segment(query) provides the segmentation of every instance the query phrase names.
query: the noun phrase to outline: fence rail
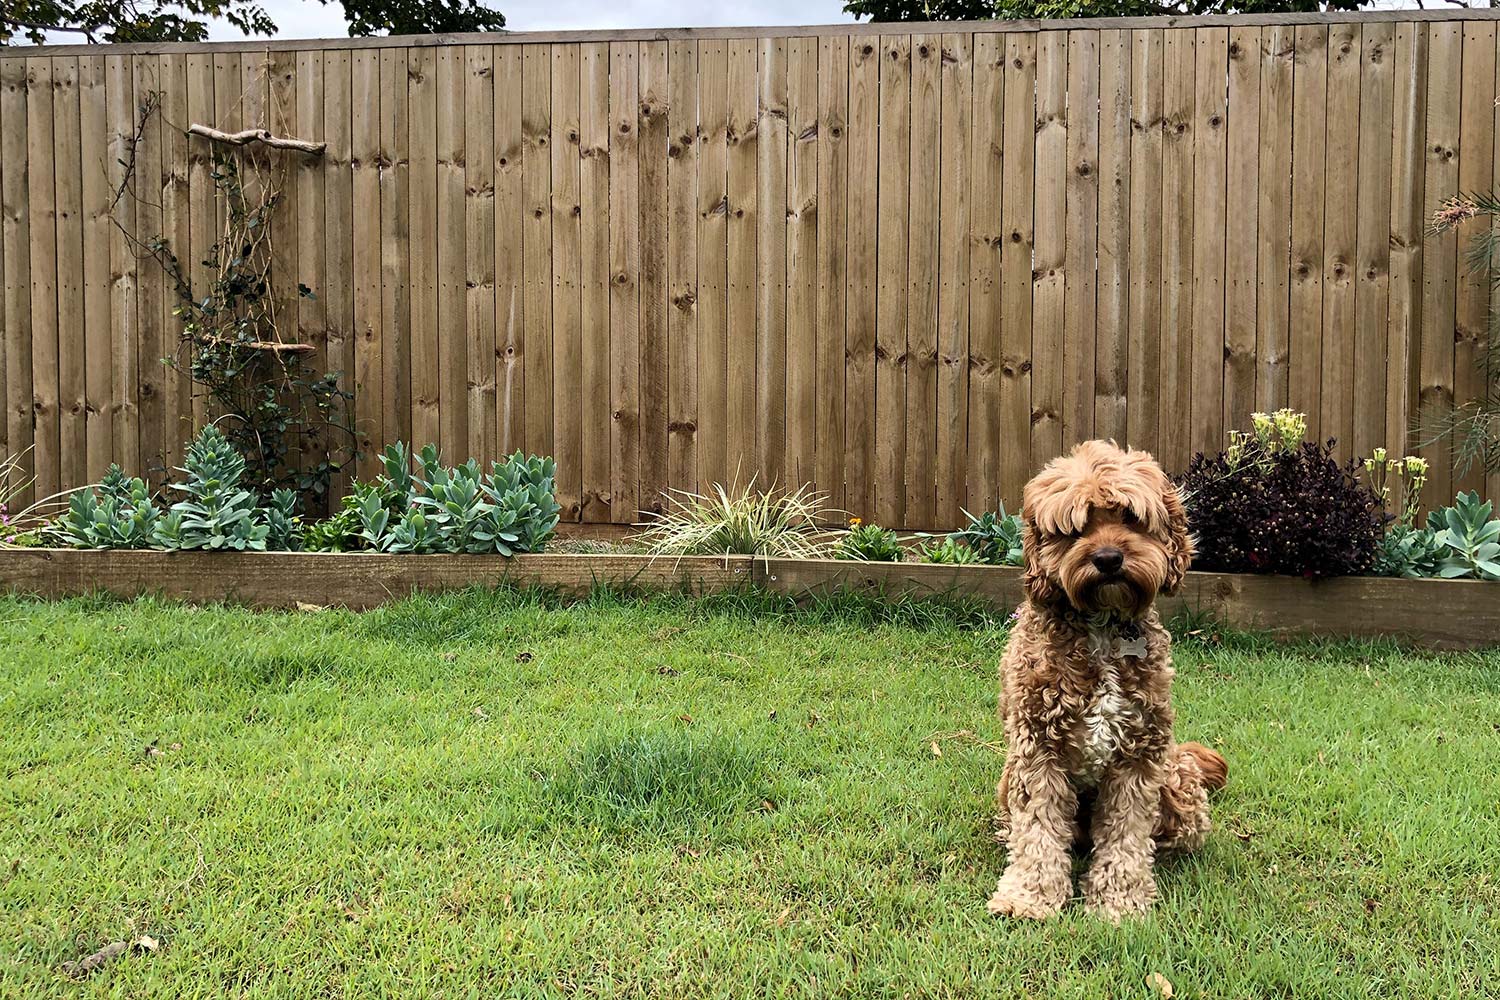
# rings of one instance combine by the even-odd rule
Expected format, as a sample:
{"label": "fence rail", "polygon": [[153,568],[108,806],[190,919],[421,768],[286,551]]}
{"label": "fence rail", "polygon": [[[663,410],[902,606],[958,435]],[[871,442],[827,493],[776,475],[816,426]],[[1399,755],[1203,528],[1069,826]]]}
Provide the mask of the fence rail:
{"label": "fence rail", "polygon": [[[1349,455],[1406,444],[1419,405],[1474,398],[1489,290],[1464,271],[1461,234],[1426,238],[1426,219],[1451,195],[1497,185],[1497,22],[1492,11],[1270,17],[481,36],[351,42],[13,49],[0,53],[0,192],[6,410],[0,452],[32,450],[39,493],[98,479],[111,460],[156,475],[177,462],[202,406],[185,380],[159,363],[178,340],[172,292],[157,264],[133,256],[108,207],[143,100],[161,95],[136,151],[137,187],[154,195],[115,209],[138,238],[162,235],[193,269],[218,232],[207,140],[183,133],[192,121],[231,131],[254,125],[329,144],[324,157],[261,152],[283,171],[285,196],[273,223],[282,311],[325,366],[346,372],[366,475],[386,440],[437,441],[451,458],[527,449],[557,456],[560,498],[570,520],[633,521],[662,491],[739,478],[815,483],[837,506],[896,526],[937,528],[1016,496],[1028,474],[1075,439],[1107,435],[1153,451],[1175,469],[1258,409],[1295,406]],[[1430,445],[1433,496],[1473,487],[1500,497],[1500,478],[1454,474],[1447,449]]]}

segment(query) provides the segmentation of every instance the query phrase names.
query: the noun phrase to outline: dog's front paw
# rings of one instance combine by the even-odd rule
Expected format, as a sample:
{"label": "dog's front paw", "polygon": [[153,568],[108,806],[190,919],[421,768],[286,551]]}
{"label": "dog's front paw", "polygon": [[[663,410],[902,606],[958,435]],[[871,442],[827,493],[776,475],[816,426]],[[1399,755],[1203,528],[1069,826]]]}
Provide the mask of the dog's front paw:
{"label": "dog's front paw", "polygon": [[1145,913],[1156,899],[1156,886],[1150,870],[1140,871],[1124,871],[1112,868],[1101,871],[1095,867],[1085,875],[1082,886],[1086,910],[1094,915],[1117,925],[1123,919]]}
{"label": "dog's front paw", "polygon": [[1066,889],[1060,892],[1046,892],[1035,886],[1023,884],[1019,878],[1013,878],[1008,871],[1000,880],[995,891],[987,901],[987,910],[992,915],[1042,920],[1057,915],[1068,898]]}

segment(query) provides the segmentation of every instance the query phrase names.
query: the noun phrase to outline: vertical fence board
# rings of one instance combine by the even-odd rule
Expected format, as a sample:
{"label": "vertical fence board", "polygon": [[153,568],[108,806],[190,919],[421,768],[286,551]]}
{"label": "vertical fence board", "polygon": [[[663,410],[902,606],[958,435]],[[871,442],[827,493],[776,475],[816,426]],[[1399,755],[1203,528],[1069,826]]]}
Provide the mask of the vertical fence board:
{"label": "vertical fence board", "polygon": [[1067,147],[1063,350],[1061,360],[1061,427],[1063,447],[1094,437],[1094,410],[1097,300],[1096,256],[1098,251],[1100,99],[1099,33],[1094,31],[1068,32],[1067,98],[1068,114]]}
{"label": "vertical fence board", "polygon": [[1097,311],[1093,400],[1093,434],[1125,443],[1128,439],[1127,394],[1129,363],[1129,307],[1132,174],[1131,169],[1132,51],[1130,33],[1122,30],[1100,32],[1100,94]]}
{"label": "vertical fence board", "polygon": [[1131,446],[1157,452],[1160,439],[1159,418],[1162,291],[1164,113],[1164,33],[1158,29],[1131,31],[1132,123],[1131,150],[1130,255],[1129,336],[1127,369],[1126,438]]}
{"label": "vertical fence board", "polygon": [[469,458],[468,408],[468,314],[465,257],[467,249],[466,226],[466,66],[462,51],[445,45],[435,52],[436,144],[436,318],[438,417],[442,451],[454,463]]}
{"label": "vertical fence board", "polygon": [[908,220],[910,160],[911,43],[910,36],[886,36],[881,39],[882,49],[879,89],[880,116],[877,245],[876,380],[876,456],[873,513],[882,524],[905,524],[905,465],[907,336]]}
{"label": "vertical fence board", "polygon": [[641,285],[639,319],[640,353],[640,476],[642,494],[638,503],[644,513],[658,513],[662,508],[661,491],[669,479],[668,447],[670,411],[668,372],[668,319],[671,308],[667,266],[668,238],[668,175],[669,125],[667,47],[665,42],[648,42],[641,45],[639,70],[640,108],[638,123],[640,150]]}
{"label": "vertical fence board", "polygon": [[[1462,82],[1459,139],[1458,190],[1465,193],[1493,191],[1496,93],[1496,24],[1473,22],[1463,24]],[[1454,350],[1454,405],[1461,407],[1484,401],[1486,394],[1483,350],[1490,337],[1490,274],[1476,271],[1466,259],[1479,232],[1495,225],[1492,219],[1482,217],[1464,222],[1457,231],[1460,260],[1456,304]],[[1454,491],[1484,491],[1486,478],[1481,456],[1473,452],[1466,457],[1462,446],[1455,456]],[[1500,397],[1491,395],[1492,402],[1500,402]]]}
{"label": "vertical fence board", "polygon": [[[439,326],[437,113],[438,109],[437,48],[417,47],[408,52],[407,99],[408,103],[409,167],[408,188],[409,238],[416,252],[410,254],[410,312],[411,431],[414,448],[440,443],[442,379]],[[356,233],[356,250],[360,242]]]}
{"label": "vertical fence board", "polygon": [[935,460],[938,447],[938,362],[939,234],[941,123],[941,65],[942,37],[938,35],[914,35],[911,42],[910,177],[907,293],[906,438],[905,447],[906,525],[928,528],[935,526],[936,476]]}
{"label": "vertical fence board", "polygon": [[668,485],[675,490],[697,490],[698,486],[696,446],[697,402],[697,318],[696,295],[697,259],[697,223],[698,95],[695,80],[697,54],[695,42],[671,42],[667,59],[668,116],[667,215],[667,270],[670,310],[668,316]]}
{"label": "vertical fence board", "polygon": [[833,507],[844,507],[845,487],[844,442],[845,438],[846,312],[847,275],[845,245],[848,221],[848,115],[849,47],[847,38],[820,38],[818,54],[818,182],[820,212],[817,239],[817,398],[815,479]]}
{"label": "vertical fence board", "polygon": [[786,238],[787,249],[786,404],[786,485],[796,487],[815,480],[813,458],[816,444],[817,286],[818,180],[817,39],[799,38],[787,42],[787,117],[788,139]]}
{"label": "vertical fence board", "polygon": [[53,59],[54,142],[53,147],[57,260],[56,284],[58,343],[57,348],[58,384],[57,411],[59,439],[58,450],[59,489],[65,485],[87,481],[85,407],[85,339],[82,150],[78,64],[76,56]]}
{"label": "vertical fence board", "polygon": [[639,327],[641,250],[639,117],[639,47],[634,41],[610,44],[609,119],[610,174],[609,179],[609,368],[611,521],[629,523],[639,517],[640,349]]}
{"label": "vertical fence board", "polygon": [[[326,279],[325,242],[326,197],[325,192],[326,169],[321,157],[299,155],[294,158],[298,213],[294,221],[297,241],[298,281],[311,289],[312,295],[297,295],[297,341],[313,345],[314,350],[306,361],[316,372],[337,371],[328,354],[327,333],[328,284]],[[296,52],[295,69],[295,107],[299,133],[305,136],[324,137],[323,53],[316,51]],[[340,444],[337,435],[328,433],[322,428],[314,428],[305,437],[304,446],[311,462]],[[342,487],[338,475],[330,474],[331,486]],[[190,169],[196,169],[196,162],[190,159]]]}
{"label": "vertical fence board", "polygon": [[1386,410],[1386,447],[1404,452],[1412,445],[1410,427],[1417,410],[1422,300],[1422,271],[1425,223],[1423,213],[1425,189],[1428,52],[1428,34],[1425,25],[1398,25],[1395,37],[1394,85],[1395,101],[1392,164],[1390,243],[1390,291],[1387,327]]}
{"label": "vertical fence board", "polygon": [[878,222],[879,75],[882,52],[877,36],[854,36],[850,41],[848,145],[849,177],[847,236],[845,343],[845,507],[853,515],[872,518],[874,510],[875,431],[876,425],[875,369],[877,285],[875,240]]}
{"label": "vertical fence board", "polygon": [[1162,302],[1160,332],[1157,457],[1172,469],[1186,466],[1190,450],[1190,440],[1194,270],[1194,168],[1196,130],[1196,42],[1193,30],[1167,30],[1163,47],[1163,71],[1162,270]]}
{"label": "vertical fence board", "polygon": [[[348,52],[330,51],[323,54],[323,138],[328,144],[322,159],[324,212],[322,229],[324,274],[322,287],[325,352],[329,372],[338,372],[340,389],[348,393],[356,378],[353,291],[353,190],[350,164],[352,159],[352,61]],[[360,448],[360,437],[353,428],[354,405],[346,399],[340,409],[340,427],[331,430],[331,443],[336,444],[335,459],[347,463],[334,478],[334,484],[345,488],[358,471],[368,468],[376,456]],[[380,398],[383,417],[394,418],[381,385],[372,389]],[[386,423],[384,436],[399,437],[397,424]],[[382,312],[382,328],[388,343],[392,333]],[[381,173],[385,172],[385,146],[381,144]],[[381,203],[381,223],[389,207]],[[385,89],[381,88],[383,122],[385,110],[383,102]],[[357,459],[351,453],[351,449],[363,452]],[[319,220],[311,219],[308,224],[316,226]]]}
{"label": "vertical fence board", "polygon": [[493,209],[494,243],[492,249],[495,314],[494,333],[496,360],[496,408],[495,423],[499,452],[506,456],[524,448],[525,386],[523,357],[524,303],[523,232],[526,200],[523,185],[522,99],[522,49],[517,46],[496,46],[493,53]]}
{"label": "vertical fence board", "polygon": [[1293,145],[1292,109],[1295,53],[1294,29],[1286,26],[1266,26],[1261,33],[1260,154],[1258,161],[1258,208],[1256,324],[1257,354],[1255,403],[1261,411],[1270,412],[1285,406],[1289,398],[1290,320],[1290,259]]}
{"label": "vertical fence board", "polygon": [[1358,190],[1358,151],[1361,63],[1361,35],[1358,24],[1341,24],[1330,27],[1328,54],[1327,132],[1326,145],[1327,180],[1323,260],[1323,340],[1321,356],[1319,426],[1322,438],[1337,438],[1339,455],[1348,459],[1353,423],[1355,291]]}
{"label": "vertical fence board", "polygon": [[1224,389],[1227,168],[1227,117],[1228,31],[1216,28],[1196,30],[1195,111],[1191,134],[1194,138],[1194,189],[1192,352],[1189,451],[1213,453],[1221,445]]}
{"label": "vertical fence board", "polygon": [[1291,234],[1289,406],[1306,414],[1312,436],[1318,436],[1323,312],[1323,273],[1325,218],[1325,172],[1328,28],[1321,25],[1303,25],[1296,28],[1293,79],[1292,213]]}
{"label": "vertical fence board", "polygon": [[[757,259],[758,59],[757,43],[751,39],[728,41],[727,220],[727,347],[726,452],[728,469],[743,479],[756,470],[756,363]],[[842,323],[838,334],[842,342]]]}
{"label": "vertical fence board", "polygon": [[[110,334],[111,408],[113,419],[113,458],[127,473],[139,475],[139,420],[138,397],[139,375],[136,362],[138,314],[135,306],[138,293],[136,256],[125,234],[137,226],[134,200],[119,193],[125,178],[129,144],[135,133],[135,111],[132,58],[122,56],[106,57],[106,117],[108,133],[107,173],[113,207],[109,249],[110,259]],[[237,58],[233,63],[234,92],[238,94],[239,70]],[[218,59],[215,65],[215,100],[221,89]],[[26,400],[30,400],[29,343],[28,335]],[[7,315],[17,325],[24,317],[8,308]],[[13,130],[7,129],[4,139],[11,140]],[[17,359],[13,354],[11,363],[13,375]],[[15,175],[7,170],[6,182]],[[13,447],[19,447],[12,431]],[[30,425],[28,412],[28,443]]]}
{"label": "vertical fence board", "polygon": [[708,491],[714,482],[725,483],[737,470],[729,466],[726,446],[729,372],[727,351],[728,347],[728,145],[729,111],[727,42],[715,39],[699,41],[697,51],[699,87],[699,143],[697,205],[697,346],[698,424],[696,438],[698,481],[694,488]]}
{"label": "vertical fence board", "polygon": [[757,209],[756,446],[759,481],[768,485],[785,481],[785,462],[787,303],[786,271],[788,135],[788,89],[786,39],[763,39],[759,46],[760,73],[757,136]]}
{"label": "vertical fence board", "polygon": [[541,454],[551,453],[553,384],[552,303],[551,118],[551,47],[546,45],[526,45],[523,50],[522,85],[522,115],[524,215],[523,241],[524,293],[524,337],[525,420],[524,439],[526,451]]}
{"label": "vertical fence board", "polygon": [[1002,334],[1002,251],[1009,241],[1002,212],[1005,163],[1005,84],[1007,69],[1006,35],[987,32],[973,35],[973,72],[968,204],[970,214],[968,232],[944,236],[944,247],[951,252],[953,239],[966,239],[969,271],[967,278],[967,362],[959,380],[967,379],[967,509],[976,512],[995,509],[1002,495],[1001,456],[1010,449],[1002,439],[1002,403],[1007,362]]}
{"label": "vertical fence board", "polygon": [[1069,124],[1067,114],[1068,42],[1067,34],[1047,31],[1037,38],[1036,75],[1033,274],[1032,295],[1031,452],[1027,475],[1064,450],[1062,419],[1065,363],[1058,363],[1064,356],[1068,165],[1067,161]]}
{"label": "vertical fence board", "polygon": [[579,127],[579,184],[581,325],[580,402],[581,520],[606,521],[611,520],[611,440],[608,430],[611,420],[610,397],[610,205],[609,174],[612,166],[609,129],[609,44],[593,43],[581,46]]}
{"label": "vertical fence board", "polygon": [[1396,56],[1392,24],[1366,24],[1362,35],[1359,129],[1357,156],[1358,185],[1355,260],[1355,305],[1352,427],[1349,454],[1363,457],[1384,443],[1386,403],[1387,328],[1391,247],[1392,147],[1394,124],[1393,64]]}
{"label": "vertical fence board", "polygon": [[[412,421],[413,409],[412,342],[413,318],[410,203],[411,183],[409,68],[407,51],[386,49],[379,54],[379,204],[381,275],[380,327],[382,335],[381,356],[380,409],[386,444],[399,440],[417,445]],[[360,463],[361,471],[379,456],[367,453]]]}
{"label": "vertical fence board", "polygon": [[[387,155],[381,147],[381,123],[387,91],[381,84],[381,65],[377,52],[356,51],[348,64],[338,63],[333,68],[341,77],[332,90],[346,90],[352,99],[347,109],[335,109],[339,119],[329,128],[329,137],[338,136],[339,152],[349,157],[347,195],[353,205],[353,225],[342,226],[339,255],[348,261],[347,280],[339,293],[339,308],[350,317],[354,365],[347,383],[354,390],[354,419],[360,451],[359,474],[366,478],[376,470],[383,448],[397,439],[389,406],[396,402],[386,392],[387,367],[394,359],[386,357],[386,348],[395,338],[386,329],[387,314],[384,305],[384,255],[388,248],[381,237],[381,180]],[[417,449],[429,441],[410,441]],[[438,248],[429,246],[426,255]]]}
{"label": "vertical fence board", "polygon": [[[84,476],[87,482],[99,482],[113,461],[113,417],[111,403],[110,326],[110,241],[113,234],[109,214],[107,99],[104,55],[90,55],[79,58],[82,224],[84,267],[83,298],[83,358],[86,364],[83,389],[85,436]],[[212,98],[211,62],[205,57],[196,57],[208,70],[206,84]]]}
{"label": "vertical fence board", "polygon": [[465,272],[466,326],[467,453],[485,464],[502,455],[497,429],[496,277],[495,114],[495,80],[493,50],[484,46],[468,46],[461,50],[464,61],[464,122]]}
{"label": "vertical fence board", "polygon": [[[1422,270],[1422,300],[1418,410],[1412,417],[1427,423],[1438,420],[1454,406],[1456,286],[1458,270],[1458,240],[1455,232],[1451,231],[1426,239]],[[1461,26],[1456,22],[1435,22],[1428,25],[1430,43],[1427,88],[1428,97],[1423,221],[1430,220],[1442,204],[1458,193],[1463,40]],[[1444,502],[1453,494],[1451,441],[1441,438],[1419,449],[1419,454],[1430,462],[1430,494]]]}
{"label": "vertical fence board", "polygon": [[937,350],[936,495],[932,526],[962,524],[962,512],[976,486],[969,479],[970,285],[971,247],[970,185],[974,160],[975,53],[971,49],[971,35],[952,32],[941,37],[940,64],[940,156],[936,234],[938,250]]}
{"label": "vertical fence board", "polygon": [[1228,51],[1228,112],[1226,218],[1224,334],[1222,432],[1248,426],[1249,416],[1256,406],[1259,209],[1259,145],[1261,141],[1260,99],[1262,30],[1258,27],[1238,27],[1230,29]]}
{"label": "vertical fence board", "polygon": [[1034,33],[1007,34],[1003,91],[1003,176],[1001,214],[1001,354],[1000,420],[998,424],[1001,500],[1014,510],[1019,508],[1022,487],[1031,474],[1032,457],[1033,305],[1032,291],[1035,232],[1033,183],[1036,160],[1036,121],[1037,39]]}
{"label": "vertical fence board", "polygon": [[[59,324],[57,292],[58,244],[54,145],[55,129],[54,68],[49,58],[28,58],[26,62],[26,134],[29,164],[26,193],[29,220],[31,367],[31,393],[34,428],[33,462],[37,497],[46,497],[60,490],[62,472],[59,423]],[[145,145],[148,164],[154,162],[149,154],[159,150],[159,115]],[[149,165],[144,174],[148,199],[155,196],[148,193],[157,168]],[[152,233],[160,232],[159,210],[152,217]],[[154,439],[159,444],[161,433],[159,410]],[[160,317],[150,313],[153,329],[160,329]],[[154,73],[147,78],[154,85]]]}
{"label": "vertical fence board", "polygon": [[[31,166],[27,153],[27,64],[23,59],[0,60],[0,226],[5,264],[5,414],[8,455],[24,458],[27,468],[35,469],[32,374],[30,217],[27,193]],[[28,488],[17,493],[17,503],[29,503],[35,496],[35,490]],[[132,102],[127,92],[122,102],[127,114]],[[124,62],[124,77],[128,87],[129,63]]]}
{"label": "vertical fence board", "polygon": [[553,355],[552,406],[552,453],[557,461],[557,498],[564,520],[578,521],[582,508],[581,430],[582,396],[582,264],[580,182],[580,53],[576,46],[555,45],[552,49],[551,104],[552,328]]}

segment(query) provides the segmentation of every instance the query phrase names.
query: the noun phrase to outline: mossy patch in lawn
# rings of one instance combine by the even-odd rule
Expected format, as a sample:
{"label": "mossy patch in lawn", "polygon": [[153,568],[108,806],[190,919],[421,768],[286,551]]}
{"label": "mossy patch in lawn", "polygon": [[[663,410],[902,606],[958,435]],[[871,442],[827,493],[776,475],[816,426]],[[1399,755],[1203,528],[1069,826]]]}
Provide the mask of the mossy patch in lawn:
{"label": "mossy patch in lawn", "polygon": [[767,809],[772,795],[765,752],[736,736],[713,732],[697,733],[654,726],[602,730],[578,745],[541,781],[544,799],[555,817],[598,827],[612,833],[661,831],[712,827],[748,813]]}

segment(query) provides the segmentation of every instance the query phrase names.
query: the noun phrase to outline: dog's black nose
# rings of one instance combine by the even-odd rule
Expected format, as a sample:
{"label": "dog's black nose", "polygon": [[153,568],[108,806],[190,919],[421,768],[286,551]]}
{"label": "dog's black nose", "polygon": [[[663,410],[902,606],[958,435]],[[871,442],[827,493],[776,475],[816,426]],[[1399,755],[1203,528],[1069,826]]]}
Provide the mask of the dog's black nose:
{"label": "dog's black nose", "polygon": [[1118,548],[1110,546],[1097,549],[1092,553],[1091,560],[1096,569],[1100,572],[1106,574],[1112,574],[1117,572],[1121,569],[1124,559],[1124,553]]}

